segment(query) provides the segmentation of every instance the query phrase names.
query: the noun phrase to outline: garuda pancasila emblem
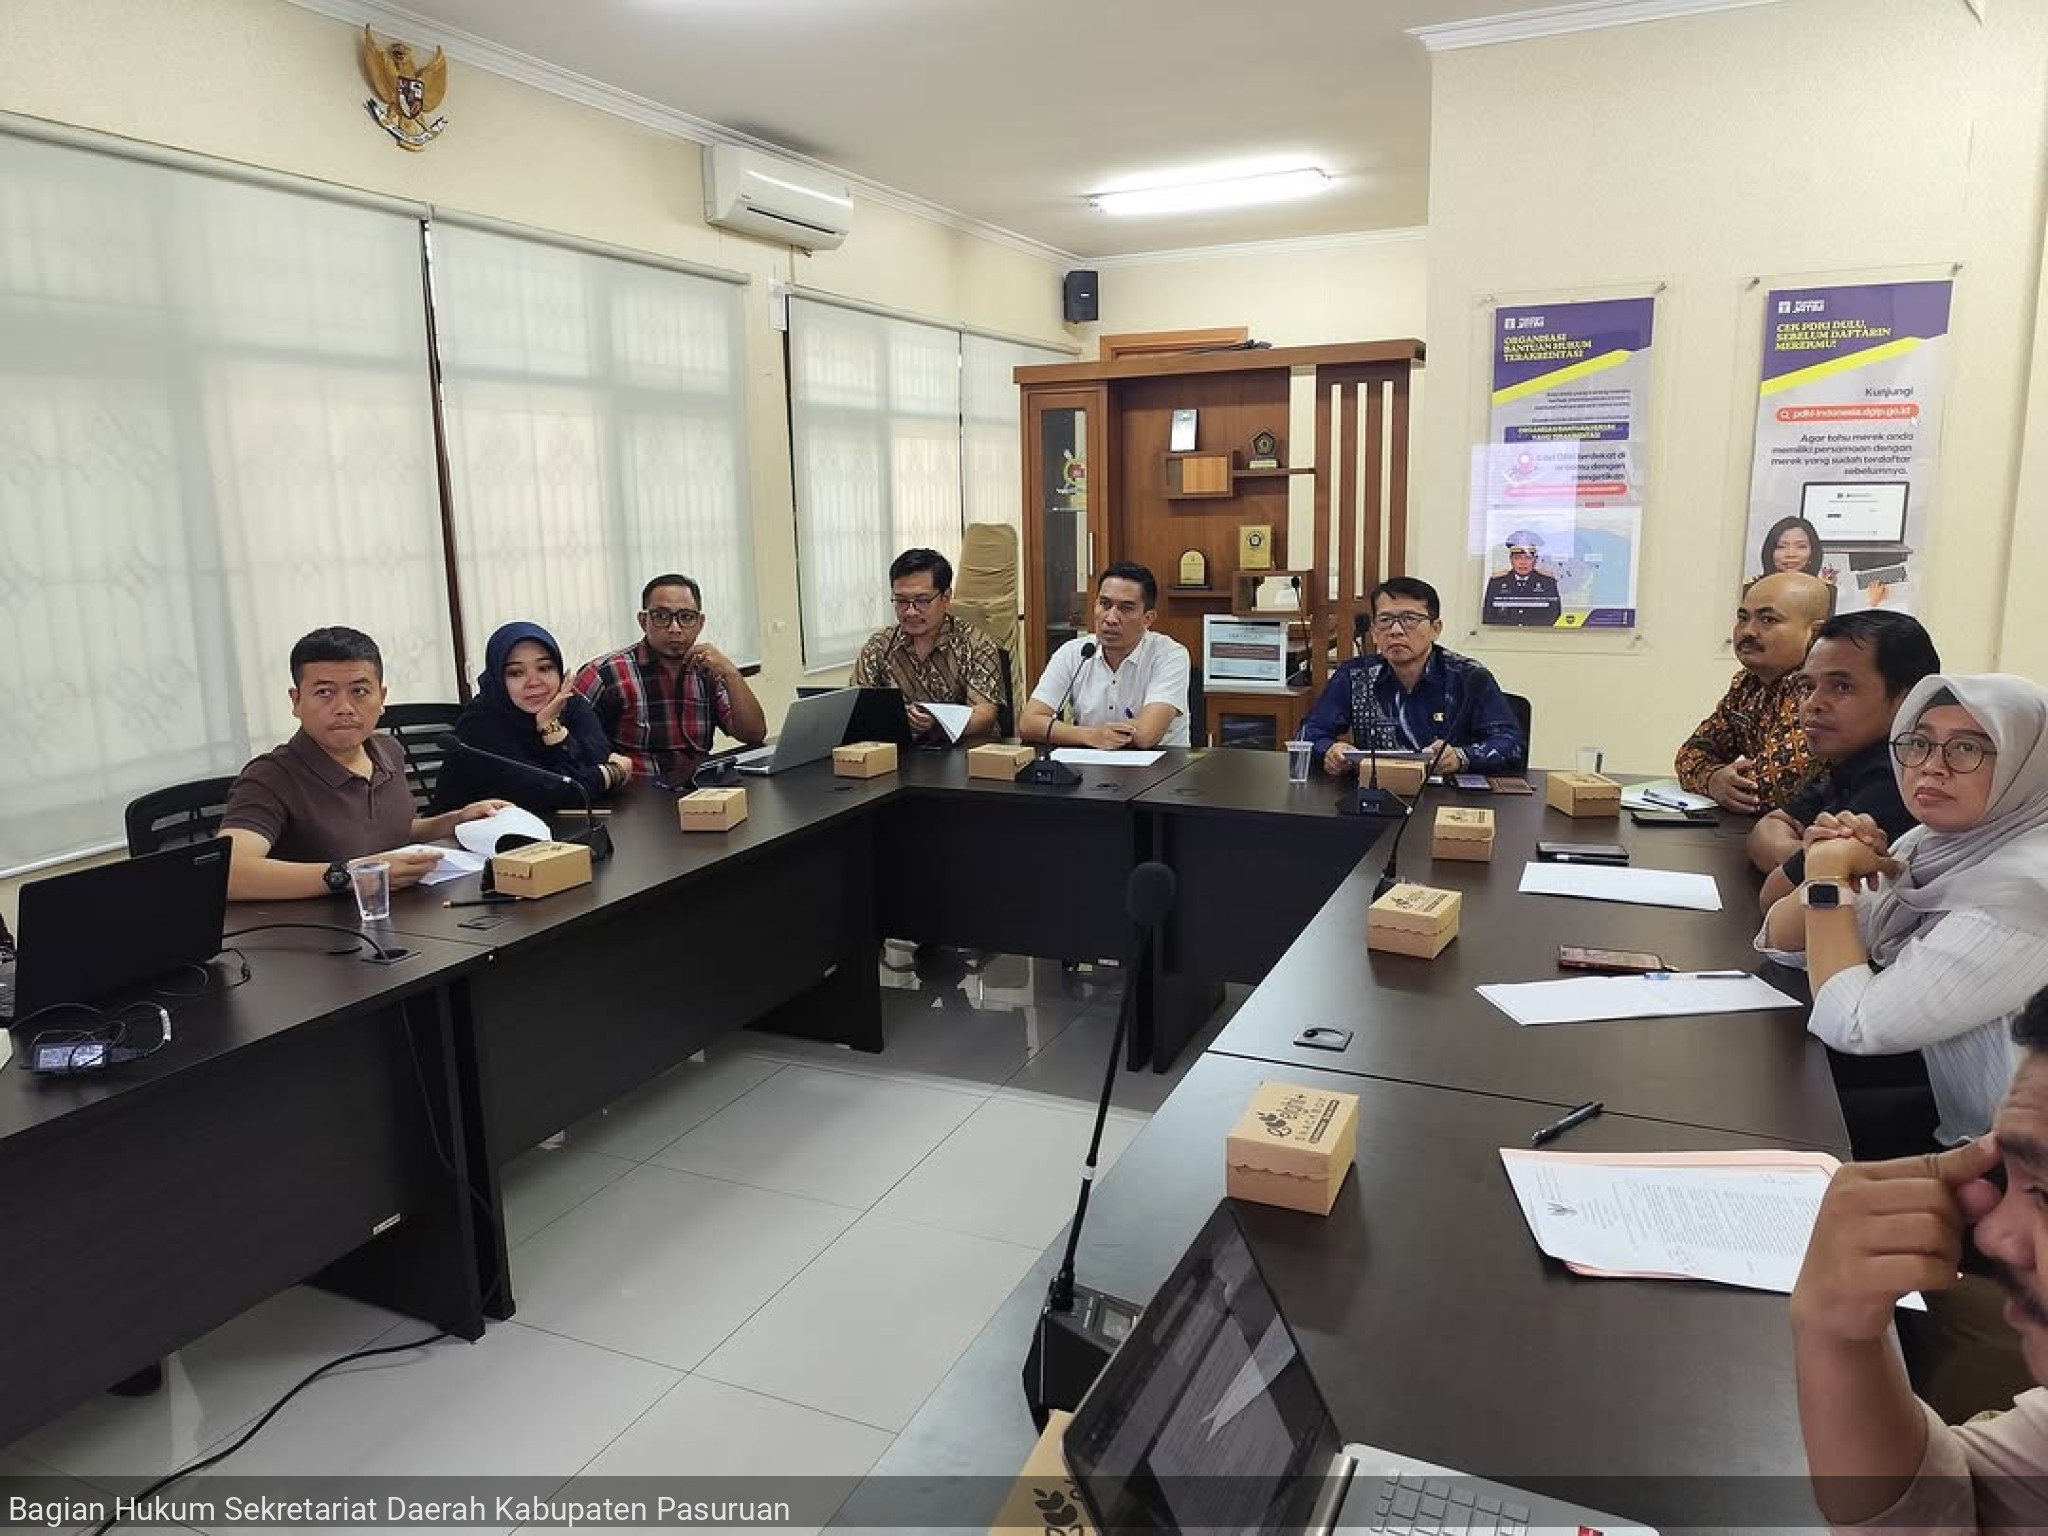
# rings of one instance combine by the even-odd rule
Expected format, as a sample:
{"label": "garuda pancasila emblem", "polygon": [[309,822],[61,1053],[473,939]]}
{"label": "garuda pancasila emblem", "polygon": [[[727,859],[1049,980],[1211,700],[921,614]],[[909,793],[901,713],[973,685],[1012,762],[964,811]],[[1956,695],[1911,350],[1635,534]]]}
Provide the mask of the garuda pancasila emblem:
{"label": "garuda pancasila emblem", "polygon": [[376,95],[364,104],[371,116],[405,150],[417,152],[446,128],[446,117],[430,117],[446,95],[447,65],[444,51],[438,48],[424,64],[416,62],[412,49],[402,42],[381,43],[366,24],[362,34],[361,57],[364,72]]}

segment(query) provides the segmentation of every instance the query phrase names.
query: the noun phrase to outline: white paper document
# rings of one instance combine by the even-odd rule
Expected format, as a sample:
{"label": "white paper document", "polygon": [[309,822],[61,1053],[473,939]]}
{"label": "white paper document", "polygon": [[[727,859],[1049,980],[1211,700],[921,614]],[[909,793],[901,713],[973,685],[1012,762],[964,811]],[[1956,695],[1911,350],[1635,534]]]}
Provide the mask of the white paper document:
{"label": "white paper document", "polygon": [[507,835],[525,835],[540,841],[552,840],[552,832],[542,819],[521,807],[509,805],[494,815],[459,824],[455,829],[455,837],[462,847],[475,854],[487,856],[496,851],[498,839]]}
{"label": "white paper document", "polygon": [[1621,804],[1624,809],[1706,811],[1714,809],[1716,804],[1711,797],[1687,791],[1674,778],[1624,786],[1621,795]]}
{"label": "white paper document", "polygon": [[1615,866],[1533,862],[1526,863],[1519,888],[1522,893],[1557,895],[1630,904],[1717,911],[1723,907],[1717,883],[1712,875],[1676,871]]}
{"label": "white paper document", "polygon": [[969,724],[973,711],[973,706],[949,703],[927,702],[920,706],[943,728],[950,743],[957,743]]}
{"label": "white paper document", "polygon": [[1798,1007],[1798,1001],[1753,974],[1677,973],[1619,976],[1599,976],[1526,983],[1483,985],[1474,990],[1520,1025],[1536,1025],[1656,1017],[1673,1017]]}
{"label": "white paper document", "polygon": [[425,887],[449,882],[483,871],[487,861],[484,856],[466,850],[438,845],[413,845],[402,851],[438,855],[441,861],[418,882]]}
{"label": "white paper document", "polygon": [[1164,755],[1162,751],[1125,750],[1121,751],[1061,747],[1054,750],[1051,755],[1055,761],[1080,766],[1125,767],[1146,767],[1158,762]]}
{"label": "white paper document", "polygon": [[[1822,1196],[1837,1165],[1827,1154],[1794,1152],[1676,1153],[1608,1156],[1502,1149],[1500,1156],[1533,1236],[1541,1250],[1579,1272],[1603,1277],[1694,1279],[1789,1295],[1797,1278]],[[1901,1305],[1925,1308],[1916,1295]]]}

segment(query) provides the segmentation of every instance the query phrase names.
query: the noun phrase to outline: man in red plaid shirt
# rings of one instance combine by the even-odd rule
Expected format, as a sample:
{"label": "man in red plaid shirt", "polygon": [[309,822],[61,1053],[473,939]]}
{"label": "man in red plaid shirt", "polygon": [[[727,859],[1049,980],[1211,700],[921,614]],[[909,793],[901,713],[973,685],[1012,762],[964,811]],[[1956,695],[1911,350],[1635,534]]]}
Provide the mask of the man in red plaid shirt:
{"label": "man in red plaid shirt", "polygon": [[768,736],[764,711],[739,668],[722,653],[701,640],[705,618],[698,584],[686,575],[664,574],[652,579],[643,590],[638,621],[643,637],[638,644],[585,664],[576,675],[574,689],[591,703],[614,746],[631,757],[636,771],[670,784],[684,783],[696,764],[716,750],[715,735],[721,729],[747,746],[760,745]]}

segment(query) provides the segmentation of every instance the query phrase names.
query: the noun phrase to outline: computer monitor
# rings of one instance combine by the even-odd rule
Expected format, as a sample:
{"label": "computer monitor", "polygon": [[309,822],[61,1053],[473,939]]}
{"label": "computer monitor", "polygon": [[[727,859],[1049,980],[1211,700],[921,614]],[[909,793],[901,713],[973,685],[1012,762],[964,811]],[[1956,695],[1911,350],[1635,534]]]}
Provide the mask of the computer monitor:
{"label": "computer monitor", "polygon": [[1853,549],[1860,545],[1894,545],[1904,539],[1909,490],[1908,482],[1854,482],[1808,482],[1802,487],[1801,514],[1814,527],[1825,549]]}

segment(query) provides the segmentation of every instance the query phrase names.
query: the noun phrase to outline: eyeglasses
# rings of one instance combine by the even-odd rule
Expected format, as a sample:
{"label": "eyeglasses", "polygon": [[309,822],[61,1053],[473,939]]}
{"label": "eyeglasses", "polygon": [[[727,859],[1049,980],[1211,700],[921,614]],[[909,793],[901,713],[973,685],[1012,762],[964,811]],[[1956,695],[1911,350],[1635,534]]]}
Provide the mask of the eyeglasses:
{"label": "eyeglasses", "polygon": [[1974,737],[1962,736],[1939,743],[1924,735],[1909,733],[1893,739],[1889,745],[1900,766],[1911,768],[1923,766],[1938,751],[1947,770],[1959,776],[1976,772],[1986,760],[1997,755],[1995,748]]}
{"label": "eyeglasses", "polygon": [[1426,625],[1431,621],[1427,613],[1417,612],[1393,612],[1375,615],[1373,621],[1374,628],[1381,631],[1407,630]]}
{"label": "eyeglasses", "polygon": [[1518,557],[1524,557],[1535,558],[1538,553],[1537,549],[1521,546],[1511,546],[1508,552],[1511,558]]}
{"label": "eyeglasses", "polygon": [[947,594],[940,592],[930,592],[921,594],[905,595],[892,593],[891,600],[897,612],[909,611],[913,609],[919,612],[925,611]]}
{"label": "eyeglasses", "polygon": [[644,611],[644,617],[652,629],[683,628],[694,627],[703,621],[704,615],[700,610],[653,608]]}

